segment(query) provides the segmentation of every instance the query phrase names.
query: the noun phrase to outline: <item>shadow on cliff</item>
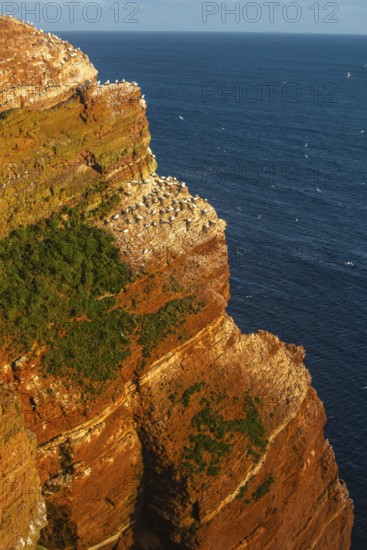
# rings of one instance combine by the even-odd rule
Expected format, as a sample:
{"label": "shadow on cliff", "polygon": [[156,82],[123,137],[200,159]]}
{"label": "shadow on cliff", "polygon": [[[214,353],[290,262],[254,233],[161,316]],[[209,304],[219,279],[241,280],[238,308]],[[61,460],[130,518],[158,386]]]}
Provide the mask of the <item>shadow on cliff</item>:
{"label": "shadow on cliff", "polygon": [[[144,443],[144,437],[139,433],[143,449],[143,454],[144,474],[141,480],[138,494],[139,494],[135,515],[132,533],[133,540],[131,546],[121,546],[117,545],[115,550],[124,550],[125,548],[131,550],[184,550],[184,546],[173,543],[165,533],[165,527],[159,517],[151,513],[152,508],[151,506],[152,502],[157,500],[157,495],[162,498],[162,480],[159,478],[159,486],[157,476],[154,471],[154,457],[150,452],[146,450]],[[169,478],[166,483],[170,483]]]}
{"label": "shadow on cliff", "polygon": [[53,503],[47,503],[47,516],[48,524],[41,532],[41,537],[39,543],[49,549],[61,548],[78,548],[77,543],[78,539],[77,534],[77,525],[69,520],[69,513],[66,506],[60,506]]}

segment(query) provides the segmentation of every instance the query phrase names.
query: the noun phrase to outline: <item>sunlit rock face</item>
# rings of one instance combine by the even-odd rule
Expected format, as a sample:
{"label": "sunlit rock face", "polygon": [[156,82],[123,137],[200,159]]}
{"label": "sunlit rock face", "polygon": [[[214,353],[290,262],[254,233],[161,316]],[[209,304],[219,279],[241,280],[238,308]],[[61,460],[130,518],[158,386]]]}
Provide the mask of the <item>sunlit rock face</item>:
{"label": "sunlit rock face", "polygon": [[9,17],[0,17],[0,111],[4,112],[0,124],[0,236],[21,225],[28,225],[48,216],[67,204],[74,205],[81,201],[87,201],[92,209],[101,202],[101,184],[106,191],[104,198],[132,178],[142,179],[154,172],[157,163],[149,147],[150,137],[146,113],[146,104],[137,85],[123,82],[102,86],[96,82],[96,71],[85,54],[75,49],[68,43]]}
{"label": "sunlit rock face", "polygon": [[21,107],[43,108],[52,106],[69,97],[77,87],[89,81],[95,81],[97,72],[86,55],[67,42],[50,33],[44,33],[30,25],[9,17],[0,16],[1,33],[0,38],[0,112]]}
{"label": "sunlit rock face", "polygon": [[41,530],[46,524],[46,506],[41,493],[41,485],[38,472],[35,466],[36,446],[36,437],[25,429],[19,398],[10,391],[0,387],[0,493],[1,497],[0,518],[0,549],[7,550],[35,549]]}

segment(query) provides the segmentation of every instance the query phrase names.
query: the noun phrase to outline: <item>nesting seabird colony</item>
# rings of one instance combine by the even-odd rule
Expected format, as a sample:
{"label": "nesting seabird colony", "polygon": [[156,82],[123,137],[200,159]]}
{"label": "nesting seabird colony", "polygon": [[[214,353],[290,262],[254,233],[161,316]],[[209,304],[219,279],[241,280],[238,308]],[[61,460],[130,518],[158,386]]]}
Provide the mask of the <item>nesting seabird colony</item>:
{"label": "nesting seabird colony", "polygon": [[157,251],[162,248],[162,243],[166,248],[168,240],[176,240],[181,234],[187,240],[191,233],[194,240],[200,234],[213,230],[218,222],[225,224],[222,220],[218,220],[215,210],[206,201],[197,195],[193,196],[190,194],[186,184],[173,177],[160,176],[155,174],[141,181],[132,180],[124,185],[124,194],[119,207],[112,212],[104,221],[105,226],[114,233],[120,247],[128,256],[135,257],[139,256],[153,259]]}

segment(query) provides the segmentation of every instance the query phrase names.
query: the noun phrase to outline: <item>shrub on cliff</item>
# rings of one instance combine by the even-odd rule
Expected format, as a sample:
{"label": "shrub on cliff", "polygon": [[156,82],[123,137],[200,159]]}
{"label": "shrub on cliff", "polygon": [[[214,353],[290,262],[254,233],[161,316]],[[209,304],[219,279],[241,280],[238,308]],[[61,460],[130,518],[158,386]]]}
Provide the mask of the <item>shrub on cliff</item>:
{"label": "shrub on cliff", "polygon": [[46,345],[48,350],[44,358],[44,366],[47,372],[60,375],[65,369],[76,371],[78,378],[88,377],[95,380],[104,380],[110,377],[127,354],[128,334],[133,330],[134,322],[125,312],[113,310],[115,300],[113,296],[131,280],[132,272],[119,260],[119,252],[112,238],[108,233],[86,224],[77,213],[69,210],[68,215],[56,216],[31,227],[18,229],[0,243],[0,345],[8,347],[12,357],[29,351],[35,341]]}
{"label": "shrub on cliff", "polygon": [[[191,425],[197,432],[189,435],[190,447],[184,447],[182,468],[189,475],[205,472],[209,475],[219,475],[221,468],[221,459],[232,450],[232,435],[237,434],[244,434],[252,444],[261,449],[265,449],[268,441],[264,438],[266,431],[259,413],[251,396],[245,394],[243,409],[245,414],[244,418],[226,420],[223,415],[215,411],[213,404],[205,398],[201,399],[200,404],[205,406],[193,416]],[[185,390],[183,396],[187,397],[202,389],[203,385],[197,384]],[[249,446],[249,454],[258,461],[260,455]],[[182,403],[185,407],[186,400]]]}
{"label": "shrub on cliff", "polygon": [[156,313],[148,314],[143,317],[141,323],[141,335],[139,341],[143,348],[143,357],[149,357],[153,348],[165,337],[170,333],[175,332],[178,327],[183,324],[187,316],[198,313],[204,304],[196,302],[194,297],[190,296],[185,298],[176,299],[169,302]]}
{"label": "shrub on cliff", "polygon": [[80,211],[64,208],[62,214],[27,228],[20,228],[0,243],[0,347],[7,347],[11,359],[29,352],[35,342],[47,349],[42,360],[44,373],[55,375],[66,375],[96,391],[90,381],[102,382],[112,378],[129,352],[129,337],[136,328],[139,335],[144,357],[148,357],[152,351],[168,334],[176,331],[190,314],[198,313],[202,306],[191,296],[170,301],[157,312],[144,315],[131,315],[116,306],[115,296],[135,275],[122,263],[113,238],[109,233],[86,223]]}

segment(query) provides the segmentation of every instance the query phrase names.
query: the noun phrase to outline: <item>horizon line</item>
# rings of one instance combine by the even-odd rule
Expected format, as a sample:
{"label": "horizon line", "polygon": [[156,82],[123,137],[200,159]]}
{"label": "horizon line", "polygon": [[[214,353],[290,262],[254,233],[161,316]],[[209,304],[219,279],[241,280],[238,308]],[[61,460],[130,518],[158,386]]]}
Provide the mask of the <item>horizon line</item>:
{"label": "horizon line", "polygon": [[[52,29],[53,33],[63,32],[78,33],[106,33],[123,34],[156,33],[179,34],[232,34],[241,35],[248,34],[291,35],[302,35],[335,36],[352,36],[367,37],[367,34],[342,32],[338,33],[328,32],[320,32],[306,31],[302,32],[278,31],[228,31],[210,30],[206,31],[198,30],[151,30],[147,29],[133,30],[122,30],[100,29],[99,30],[77,29],[72,30],[66,29]],[[52,32],[49,30],[45,30],[45,32]]]}

